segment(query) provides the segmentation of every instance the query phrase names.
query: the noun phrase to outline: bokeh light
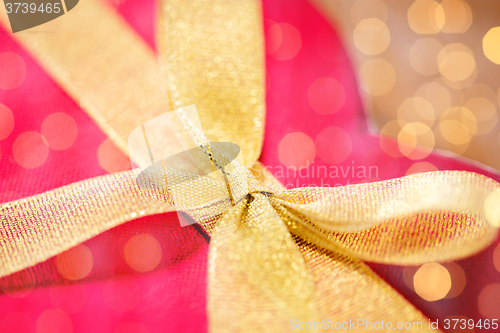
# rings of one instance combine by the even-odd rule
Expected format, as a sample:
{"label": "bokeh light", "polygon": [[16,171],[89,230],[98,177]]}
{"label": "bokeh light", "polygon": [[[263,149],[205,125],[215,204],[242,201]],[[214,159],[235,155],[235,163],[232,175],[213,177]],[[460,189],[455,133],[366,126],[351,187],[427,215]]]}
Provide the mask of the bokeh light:
{"label": "bokeh light", "polygon": [[71,319],[67,314],[60,310],[56,309],[49,309],[41,313],[36,322],[36,333],[73,333],[73,325]]}
{"label": "bokeh light", "polygon": [[474,98],[484,98],[490,101],[496,106],[498,103],[497,94],[489,85],[483,84],[475,84],[469,87],[468,87],[462,91],[460,98],[462,104],[468,100]]}
{"label": "bokeh light", "polygon": [[430,127],[434,124],[435,120],[434,108],[428,101],[423,98],[419,97],[413,97],[411,98],[406,98],[400,106],[397,111],[397,116],[401,126],[403,126],[407,123],[414,122],[421,122]]}
{"label": "bokeh light", "polygon": [[11,52],[4,52],[0,54],[0,73],[3,73],[0,76],[0,88],[5,90],[12,89],[16,88],[20,86],[24,80],[26,76],[26,66],[24,61],[22,57],[15,53]]}
{"label": "bokeh light", "polygon": [[445,18],[444,24],[441,29],[443,33],[464,33],[468,30],[472,23],[473,19],[472,12],[470,7],[465,1],[459,0],[443,0],[440,4],[444,12]]}
{"label": "bokeh light", "polygon": [[415,0],[408,10],[407,15],[409,26],[415,32],[419,34],[437,34],[443,26],[445,22],[445,14],[443,8],[436,1],[430,0]]}
{"label": "bokeh light", "polygon": [[390,92],[393,88],[396,82],[396,74],[392,65],[384,59],[371,59],[364,63],[360,69],[360,84],[363,90],[373,96],[381,96]]}
{"label": "bokeh light", "polygon": [[500,318],[500,284],[492,284],[485,286],[479,295],[477,300],[478,308],[479,313],[484,317],[488,319],[496,319]]}
{"label": "bokeh light", "polygon": [[429,162],[419,162],[412,164],[406,173],[407,177],[409,175],[434,171],[438,171],[439,170],[436,166]]}
{"label": "bokeh light", "polygon": [[158,266],[162,258],[162,252],[160,244],[156,238],[148,234],[139,234],[141,235],[136,235],[129,239],[124,248],[124,257],[129,266],[139,272],[147,272],[152,270]]}
{"label": "bokeh light", "polygon": [[466,276],[464,271],[460,265],[454,262],[448,263],[443,265],[448,271],[450,275],[452,284],[449,292],[445,297],[445,299],[449,299],[454,298],[460,295],[465,288],[466,284]]}
{"label": "bokeh light", "polygon": [[427,76],[434,75],[439,73],[438,56],[443,49],[443,46],[440,42],[433,38],[423,38],[418,40],[414,43],[410,49],[409,58],[411,67],[420,74]]}
{"label": "bokeh light", "polygon": [[43,165],[47,159],[49,154],[49,149],[45,142],[43,137],[38,132],[24,132],[17,137],[13,144],[12,149],[14,160],[22,167],[26,169],[34,169]]}
{"label": "bokeh light", "polygon": [[343,162],[348,158],[352,151],[352,141],[348,132],[338,127],[327,127],[320,132],[316,138],[315,144],[318,157],[319,157],[325,162],[331,164],[335,164]]}
{"label": "bokeh light", "polygon": [[274,23],[269,29],[267,34],[271,41],[268,48],[268,52],[274,59],[282,61],[291,59],[295,57],[301,49],[302,45],[302,41],[300,33],[295,27],[290,24],[286,23]]}
{"label": "bokeh light", "polygon": [[67,114],[62,112],[50,114],[43,122],[41,128],[41,133],[46,140],[49,147],[55,150],[63,150],[72,146],[78,135],[78,129],[75,120]]}
{"label": "bokeh light", "polygon": [[86,246],[84,244],[80,244],[60,254],[56,258],[56,265],[58,272],[68,280],[79,280],[84,278],[89,275],[93,267],[94,262],[92,253],[90,249]]}
{"label": "bokeh light", "polygon": [[473,136],[476,132],[477,128],[476,119],[472,112],[464,107],[451,107],[441,115],[438,128],[443,138],[450,143],[454,145],[462,145],[466,144],[468,145]]}
{"label": "bokeh light", "polygon": [[0,140],[2,140],[8,137],[11,133],[14,127],[14,117],[12,111],[6,106],[0,103]]}
{"label": "bokeh light", "polygon": [[491,61],[496,64],[500,64],[500,27],[494,27],[487,32],[483,38],[482,42],[484,55]]}
{"label": "bokeh light", "polygon": [[376,18],[367,18],[359,22],[354,29],[353,34],[354,43],[358,50],[367,55],[376,55],[385,51],[391,40],[389,29],[384,22]]}
{"label": "bokeh light", "polygon": [[415,93],[415,97],[420,97],[424,99],[432,105],[434,111],[436,116],[440,115],[449,108],[451,107],[451,97],[448,88],[437,82],[429,82],[431,83],[426,83],[420,86]]}
{"label": "bokeh light", "polygon": [[412,122],[403,126],[397,137],[399,149],[403,155],[413,160],[421,159],[427,157],[432,151],[435,145],[435,140],[434,135],[430,127],[420,122]]}
{"label": "bokeh light", "polygon": [[84,285],[76,284],[64,286],[55,286],[50,289],[50,300],[53,307],[57,309],[61,310],[67,313],[76,313],[83,309],[87,301],[87,293],[86,289]]}
{"label": "bokeh light", "polygon": [[500,228],[500,205],[498,204],[500,201],[500,190],[498,189],[489,194],[484,203],[484,208],[485,216],[488,222],[495,227]]}
{"label": "bokeh light", "polygon": [[490,133],[496,125],[498,121],[498,117],[497,110],[496,106],[489,100],[481,97],[469,99],[464,105],[464,108],[471,111],[474,115],[477,123],[477,127],[475,135],[482,135]]}
{"label": "bokeh light", "polygon": [[414,276],[414,290],[420,297],[428,301],[436,301],[444,298],[448,293],[451,288],[451,278],[447,269],[441,265],[436,263],[430,263],[424,265],[418,269]]}
{"label": "bokeh light", "polygon": [[465,80],[471,76],[476,68],[476,63],[472,51],[462,43],[447,44],[438,55],[439,70],[442,76],[448,80],[454,82],[462,81]]}
{"label": "bokeh light", "polygon": [[471,138],[470,134],[464,124],[456,120],[444,120],[439,123],[439,128],[440,132],[445,139],[450,143],[457,145],[461,145],[470,142]]}
{"label": "bokeh light", "polygon": [[314,143],[312,139],[304,133],[300,132],[292,132],[283,137],[278,145],[278,157],[280,162],[287,167],[294,167],[296,168],[305,167],[312,164],[316,155],[316,151]]}
{"label": "bokeh light", "polygon": [[109,138],[105,139],[98,149],[98,152],[97,152],[99,164],[106,172],[113,173],[128,170],[131,168],[131,164],[130,159],[125,156],[114,144]]}
{"label": "bokeh light", "polygon": [[270,54],[276,52],[282,43],[283,41],[283,36],[281,30],[281,29],[278,24],[277,25],[274,21],[267,19],[266,20],[266,25],[268,25],[268,27],[266,31],[266,51]]}
{"label": "bokeh light", "polygon": [[106,305],[112,310],[116,312],[121,313],[129,311],[136,307],[140,299],[140,289],[138,283],[133,279],[111,279],[104,284],[103,289],[103,298]]}
{"label": "bokeh light", "polygon": [[387,7],[382,0],[358,0],[351,6],[351,16],[352,22],[355,26],[364,19],[371,18],[375,18],[380,20],[383,22],[387,22],[388,16],[388,12]]}
{"label": "bokeh light", "polygon": [[345,92],[343,87],[335,78],[326,77],[324,78],[319,78],[313,82],[308,90],[308,101],[311,108],[320,114],[324,115],[331,114],[338,112],[345,103]]}

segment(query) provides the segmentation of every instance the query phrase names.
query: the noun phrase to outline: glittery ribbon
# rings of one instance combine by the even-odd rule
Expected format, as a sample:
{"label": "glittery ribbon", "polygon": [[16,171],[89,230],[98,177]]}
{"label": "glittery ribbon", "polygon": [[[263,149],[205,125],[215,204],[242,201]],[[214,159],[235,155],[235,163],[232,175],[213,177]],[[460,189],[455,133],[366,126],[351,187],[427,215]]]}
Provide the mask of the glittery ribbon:
{"label": "glittery ribbon", "polygon": [[[167,83],[168,98],[163,99],[162,84],[153,56],[142,43],[116,15],[94,0],[87,0],[75,8],[72,13],[51,22],[59,33],[55,36],[19,35],[18,40],[30,50],[46,69],[83,107],[122,149],[131,130],[145,121],[172,108],[196,103],[208,140],[239,143],[247,168],[232,181],[248,183],[248,193],[233,207],[220,214],[212,214],[200,224],[210,234],[208,300],[209,331],[214,332],[292,332],[293,322],[316,322],[326,319],[339,323],[360,319],[372,322],[422,322],[421,328],[416,327],[408,331],[429,331],[427,319],[412,305],[369,269],[362,261],[407,265],[453,260],[469,256],[483,249],[496,237],[499,218],[495,211],[500,195],[500,185],[487,177],[471,173],[456,171],[428,173],[380,182],[332,188],[302,188],[287,190],[256,161],[261,150],[264,113],[263,47],[260,2],[253,0],[229,1],[189,1],[164,0],[161,4],[159,47]],[[0,276],[5,276],[41,262],[117,225],[135,219],[139,210],[143,216],[174,210],[174,204],[167,191],[139,189],[135,180],[136,171],[129,171],[88,180],[0,206]],[[206,177],[200,177],[196,188],[186,187],[186,193],[201,192],[212,195],[216,205],[221,199],[216,195],[226,184]],[[67,44],[67,39],[80,36],[80,43]],[[87,57],[97,50],[104,50],[99,57]],[[104,78],[111,78],[110,87],[101,84]],[[136,160],[138,166],[147,167],[147,161]],[[80,61],[85,48],[86,62]]]}

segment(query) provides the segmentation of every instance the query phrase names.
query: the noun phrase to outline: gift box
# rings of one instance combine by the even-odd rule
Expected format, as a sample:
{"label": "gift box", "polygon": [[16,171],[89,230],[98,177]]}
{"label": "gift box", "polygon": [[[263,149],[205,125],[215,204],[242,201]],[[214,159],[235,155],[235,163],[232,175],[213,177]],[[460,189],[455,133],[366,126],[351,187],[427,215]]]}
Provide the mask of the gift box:
{"label": "gift box", "polygon": [[[181,2],[127,1],[108,4],[87,0],[56,20],[24,32],[10,33],[4,13],[0,47],[0,125],[2,277],[0,281],[0,332],[182,332],[330,330],[456,330],[463,326],[477,332],[494,330],[494,319],[500,319],[500,248],[496,239],[498,172],[479,165],[379,136],[370,125],[359,95],[352,62],[335,29],[308,1]],[[204,132],[211,141],[237,142],[249,171],[249,194],[234,207],[208,221],[183,226],[190,214],[167,212],[145,193],[134,190],[135,180],[128,171],[142,164],[136,160],[132,166],[126,140],[131,131],[159,114],[195,103]],[[459,170],[455,172],[419,173],[437,170]],[[491,154],[497,149],[486,145],[483,149]]]}

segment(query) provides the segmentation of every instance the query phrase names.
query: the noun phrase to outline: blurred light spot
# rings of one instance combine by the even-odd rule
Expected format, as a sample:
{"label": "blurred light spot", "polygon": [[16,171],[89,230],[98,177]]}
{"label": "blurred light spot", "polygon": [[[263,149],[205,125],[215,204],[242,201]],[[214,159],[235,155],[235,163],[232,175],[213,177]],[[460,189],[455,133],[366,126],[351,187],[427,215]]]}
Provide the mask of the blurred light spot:
{"label": "blurred light spot", "polygon": [[482,135],[490,133],[496,125],[498,120],[497,108],[492,102],[485,98],[480,97],[469,99],[464,105],[464,107],[469,110],[473,113],[477,122],[477,129],[474,135]]}
{"label": "blurred light spot", "polygon": [[459,120],[466,128],[468,132],[472,135],[476,134],[477,128],[477,124],[475,115],[471,111],[464,107],[452,107],[447,110],[441,115],[440,120],[444,120],[453,119]]}
{"label": "blurred light spot", "polygon": [[51,114],[43,121],[41,128],[41,133],[46,140],[49,147],[55,150],[63,150],[72,146],[76,139],[78,134],[78,130],[76,122],[72,117],[65,113],[60,112]]}
{"label": "blurred light spot", "polygon": [[496,64],[500,64],[500,27],[494,27],[489,30],[485,35],[482,42],[483,47],[483,51],[486,57],[491,61]]}
{"label": "blurred light spot", "polygon": [[415,174],[429,172],[434,171],[438,171],[439,169],[431,163],[427,162],[419,162],[415,163],[407,170],[406,175],[410,175]]}
{"label": "blurred light spot", "polygon": [[26,76],[26,66],[24,61],[22,57],[15,53],[11,52],[0,53],[0,73],[3,73],[0,76],[0,89],[6,89],[4,90],[12,89],[16,88],[20,86],[24,80]]}
{"label": "blurred light spot", "polygon": [[447,45],[438,55],[439,70],[442,76],[451,81],[455,82],[464,80],[470,77],[473,73],[476,66],[473,54],[465,45],[459,43]]}
{"label": "blurred light spot", "polygon": [[397,158],[404,156],[400,151],[396,137],[402,128],[398,120],[394,120],[385,124],[383,128],[381,129],[379,137],[381,149],[390,156]]}
{"label": "blurred light spot", "polygon": [[496,319],[500,318],[500,284],[490,284],[483,288],[478,297],[478,308],[480,315],[488,319]]}
{"label": "blurred light spot", "polygon": [[37,168],[43,165],[47,159],[49,154],[49,149],[44,141],[43,137],[39,133],[35,132],[24,132],[18,136],[14,142],[12,147],[14,160],[22,167],[28,169],[32,169]]}
{"label": "blurred light spot", "polygon": [[73,333],[73,325],[71,319],[67,314],[62,311],[55,309],[48,309],[43,312],[38,318],[36,322],[36,333]]}
{"label": "blurred light spot", "polygon": [[449,262],[451,263],[443,264],[448,271],[450,275],[452,284],[450,290],[446,296],[445,299],[455,298],[461,294],[464,289],[466,285],[466,276],[461,266],[453,262]]}
{"label": "blurred light spot", "polygon": [[58,272],[68,280],[77,280],[85,278],[91,272],[94,263],[92,253],[90,249],[86,245],[80,244],[60,254],[56,258],[56,264]]}
{"label": "blurred light spot", "polygon": [[59,309],[67,313],[76,313],[83,309],[87,301],[87,292],[85,286],[78,284],[71,284],[73,285],[61,286],[55,286],[50,289],[50,299],[51,303],[54,308]]}
{"label": "blurred light spot", "polygon": [[440,3],[445,15],[445,21],[443,26],[441,30],[445,33],[464,33],[468,30],[472,23],[472,12],[470,7],[465,1],[459,0],[445,0]]}
{"label": "blurred light spot", "polygon": [[462,104],[466,101],[473,98],[484,98],[496,105],[498,104],[496,92],[489,86],[484,84],[475,84],[462,91],[460,98]]}
{"label": "blurred light spot", "polygon": [[129,239],[124,249],[124,256],[126,261],[130,267],[139,272],[147,272],[152,270],[158,266],[162,258],[162,252],[160,244],[156,238],[148,234],[139,234],[141,235],[136,235]]}
{"label": "blurred light spot", "polygon": [[382,59],[372,59],[363,64],[360,70],[360,83],[362,88],[368,93],[373,96],[381,96],[390,92],[393,88],[396,82],[396,74],[394,69],[390,63]]}
{"label": "blurred light spot", "polygon": [[14,117],[12,111],[6,106],[0,103],[0,140],[2,140],[8,137],[12,131],[14,127]]}
{"label": "blurred light spot", "polygon": [[442,136],[449,142],[455,145],[461,145],[470,142],[471,136],[467,130],[466,126],[462,123],[456,120],[444,120],[439,123],[439,129]]}
{"label": "blurred light spot", "polygon": [[283,137],[278,145],[278,157],[280,162],[287,167],[293,167],[297,168],[304,167],[311,165],[316,155],[316,152],[313,140],[308,136],[301,132],[292,132]]}
{"label": "blurred light spot", "polygon": [[125,156],[114,144],[109,138],[105,139],[98,149],[98,158],[99,164],[106,172],[113,173],[128,170],[132,167],[131,166],[130,159]]}
{"label": "blurred light spot", "polygon": [[143,324],[139,323],[123,323],[119,325],[115,331],[115,333],[148,333],[150,332],[147,327]]}
{"label": "blurred light spot", "polygon": [[411,47],[409,57],[412,68],[420,74],[428,76],[433,75],[439,73],[438,61],[438,57],[439,53],[443,50],[443,46],[440,42],[433,38],[423,38],[416,41]]}
{"label": "blurred light spot", "polygon": [[345,94],[343,86],[336,80],[329,77],[320,78],[313,82],[308,91],[308,98],[309,104],[313,110],[323,115],[332,114],[338,112],[344,104],[345,100]]}
{"label": "blurred light spot", "polygon": [[493,253],[493,261],[495,269],[499,272],[500,272],[500,244],[499,246],[498,244]]}
{"label": "blurred light spot", "polygon": [[451,278],[447,269],[439,264],[435,263],[429,263],[431,264],[426,264],[419,268],[414,277],[414,288],[416,293],[422,298],[428,301],[435,301],[445,298],[451,287]]}
{"label": "blurred light spot", "polygon": [[447,88],[440,84],[436,82],[432,82],[430,83],[426,83],[419,87],[415,94],[415,97],[421,97],[427,101],[431,104],[436,115],[440,115],[445,111],[451,106],[451,97],[449,92]]}
{"label": "blurred light spot", "polygon": [[476,132],[477,128],[476,118],[472,112],[464,107],[453,107],[445,111],[440,118],[439,126],[439,130],[444,139],[450,143],[456,145],[468,144]]}
{"label": "blurred light spot", "polygon": [[[288,60],[293,58],[297,55],[301,48],[302,44],[301,36],[298,30],[293,26],[287,23],[274,23],[269,29],[270,38],[271,37],[275,39],[270,46],[271,48],[269,51],[270,55],[277,60]],[[280,39],[281,34],[281,42],[277,48],[276,46]]]}
{"label": "blurred light spot", "polygon": [[426,125],[420,122],[412,122],[404,125],[398,135],[398,145],[400,150],[403,155],[413,160],[421,159],[427,157],[433,150],[435,143],[434,135],[431,129]]}
{"label": "blurred light spot", "polygon": [[336,164],[345,161],[352,151],[352,143],[350,135],[344,129],[337,127],[327,127],[320,132],[316,138],[315,142],[317,154],[324,162],[331,164]]}
{"label": "blurred light spot", "polygon": [[266,23],[269,22],[269,27],[266,32],[266,39],[267,53],[272,53],[276,52],[282,43],[283,41],[283,37],[280,26],[279,25],[270,20],[266,19]]}
{"label": "blurred light spot", "polygon": [[414,122],[421,122],[428,126],[432,126],[435,120],[434,110],[432,106],[429,102],[424,99],[420,97],[414,97],[412,98],[407,98],[400,106],[397,111],[398,120],[400,121],[400,125],[403,126],[407,123]]}
{"label": "blurred light spot", "polygon": [[105,303],[108,307],[114,311],[119,313],[124,312],[130,311],[136,307],[139,301],[140,297],[140,290],[138,285],[136,281],[132,279],[112,279],[105,283],[103,287],[103,298]]}
{"label": "blurred light spot", "polygon": [[484,208],[485,216],[488,222],[495,227],[500,228],[500,190],[498,189],[489,194],[484,203]]}
{"label": "blurred light spot", "polygon": [[412,30],[419,34],[434,34],[440,31],[445,22],[445,15],[443,9],[436,1],[430,0],[415,0],[408,10],[407,15],[409,25]]}
{"label": "blurred light spot", "polygon": [[35,324],[32,319],[29,315],[23,312],[10,312],[5,314],[0,321],[0,332],[5,333],[35,333]]}
{"label": "blurred light spot", "polygon": [[352,23],[355,25],[364,19],[371,18],[375,18],[387,23],[388,13],[387,8],[384,2],[380,0],[357,0],[351,8],[351,15]]}
{"label": "blurred light spot", "polygon": [[376,55],[385,51],[391,40],[389,29],[383,21],[375,18],[369,18],[361,21],[357,24],[353,32],[354,43],[358,50],[368,55]]}

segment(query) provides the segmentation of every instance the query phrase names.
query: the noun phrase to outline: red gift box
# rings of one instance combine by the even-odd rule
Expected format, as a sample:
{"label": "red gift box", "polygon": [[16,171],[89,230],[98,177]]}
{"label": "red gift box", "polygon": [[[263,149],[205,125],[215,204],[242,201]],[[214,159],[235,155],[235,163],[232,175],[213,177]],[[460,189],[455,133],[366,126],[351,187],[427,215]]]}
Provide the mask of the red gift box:
{"label": "red gift box", "polygon": [[[208,236],[196,225],[181,228],[176,213],[143,217],[112,229],[59,256],[1,280],[0,332],[202,332],[207,330],[206,299]],[[432,154],[416,162],[405,157],[393,158],[382,149],[379,137],[369,129],[357,90],[357,83],[348,57],[335,31],[307,1],[264,1],[264,17],[266,36],[267,109],[265,139],[260,161],[287,187],[334,186],[388,179],[403,176],[412,168],[474,171],[500,181],[497,173],[455,159]],[[0,35],[0,72],[7,73],[0,78],[0,125],[1,201],[6,202],[26,197],[78,181],[130,168],[126,159],[93,121],[14,39],[5,29]],[[468,318],[477,322],[494,313],[500,314],[495,295],[500,295],[500,252],[497,242],[474,257],[456,262],[460,267],[448,266],[453,287],[463,279],[466,287],[454,297],[428,303],[405,284],[405,274],[415,274],[409,268],[369,263],[372,269],[430,318],[442,323],[445,318]],[[154,1],[127,0],[116,7],[119,13],[150,46],[154,48]],[[26,288],[26,281],[34,283],[35,287]],[[491,307],[487,314],[481,309]],[[78,266],[70,264],[78,259]]]}

